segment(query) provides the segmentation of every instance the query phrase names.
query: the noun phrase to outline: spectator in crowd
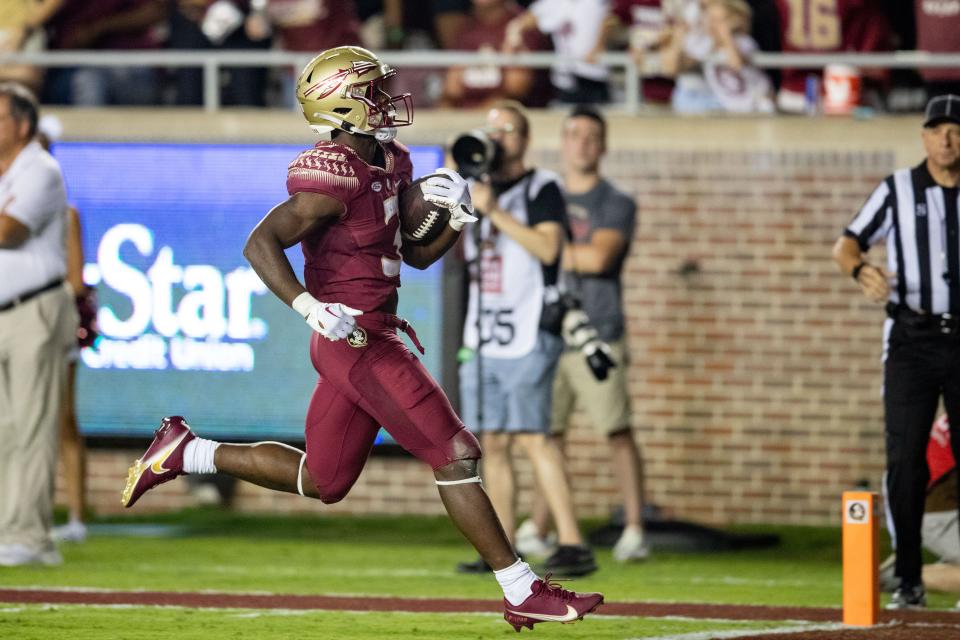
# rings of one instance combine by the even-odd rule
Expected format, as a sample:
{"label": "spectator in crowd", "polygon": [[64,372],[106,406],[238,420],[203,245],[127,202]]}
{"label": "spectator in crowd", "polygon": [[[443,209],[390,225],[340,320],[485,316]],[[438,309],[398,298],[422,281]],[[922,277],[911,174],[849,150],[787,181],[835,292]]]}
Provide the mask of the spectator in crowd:
{"label": "spectator in crowd", "polygon": [[610,6],[610,0],[537,0],[530,5],[529,9],[511,21],[506,30],[504,47],[507,52],[519,51],[523,46],[523,35],[526,30],[537,29],[551,36],[559,60],[553,67],[551,77],[559,102],[569,104],[610,102],[610,92],[608,81],[609,72],[606,66],[598,62],[598,57],[607,49],[607,41],[615,24],[608,19]]}
{"label": "spectator in crowd", "polygon": [[[471,0],[432,0],[432,17],[433,29],[438,45],[444,49],[458,49],[459,38],[469,23],[469,15],[471,7]],[[415,5],[421,4],[417,2],[411,3],[407,0],[400,0]],[[418,6],[417,11],[422,10]]]}
{"label": "spectator in crowd", "polygon": [[76,340],[77,314],[64,279],[66,274],[65,243],[66,191],[58,163],[35,140],[38,118],[37,100],[24,86],[10,82],[0,84],[0,275],[0,380],[0,398],[4,399],[0,417],[0,566],[35,564],[59,564],[62,560],[51,539],[58,428],[65,383],[67,355]]}
{"label": "spectator in crowd", "polygon": [[366,48],[375,49],[393,48],[401,45],[404,37],[403,22],[403,0],[356,0],[356,6],[357,16],[360,22],[360,40]]}
{"label": "spectator in crowd", "polygon": [[[823,11],[816,0],[776,0],[780,18],[781,41],[782,51],[789,53],[873,52],[889,50],[891,43],[890,28],[878,0],[837,0],[835,11]],[[809,69],[783,69],[781,73],[781,84],[777,97],[777,105],[780,110],[793,113],[802,113],[806,107],[806,84],[808,76],[820,74]],[[865,80],[882,81],[886,72],[877,71],[865,76]]]}
{"label": "spectator in crowd", "polygon": [[[168,6],[166,0],[63,0],[62,5],[48,24],[50,49],[67,50],[145,50],[156,49],[162,46],[168,18]],[[53,102],[87,106],[120,105],[150,105],[159,103],[159,84],[156,70],[150,67],[132,66],[115,67],[84,67],[77,69],[62,69],[51,75],[50,82]]]}
{"label": "spectator in crowd", "polygon": [[[36,52],[45,49],[45,40],[42,27],[59,8],[63,0],[7,0],[3,10],[0,10],[0,54],[19,52]],[[43,74],[42,70],[31,65],[17,64],[5,64],[0,69],[0,81],[16,81],[25,85],[35,93],[41,89]]]}
{"label": "spectator in crowd", "polygon": [[663,72],[669,76],[678,76],[671,101],[675,111],[682,113],[700,113],[713,111],[769,113],[773,111],[772,88],[766,75],[751,64],[750,57],[758,48],[749,33],[753,13],[745,0],[707,0],[700,16],[700,28],[689,29],[682,21],[673,28],[669,42],[661,52]]}
{"label": "spectator in crowd", "polygon": [[[470,11],[471,0],[383,0],[387,45],[392,48],[407,48],[412,34],[419,32],[428,33],[439,47],[445,49],[459,49],[458,38],[467,25]],[[369,3],[373,0],[362,0],[360,4]]]}
{"label": "spectator in crowd", "polygon": [[621,34],[619,39],[626,44],[644,78],[642,85],[643,99],[649,102],[660,103],[669,102],[673,87],[672,80],[663,76],[659,52],[669,40],[670,24],[661,0],[614,0],[612,13]]}
{"label": "spectator in crowd", "polygon": [[442,49],[455,49],[459,43],[458,39],[469,23],[470,0],[433,0],[433,25],[438,43]]}
{"label": "spectator in crowd", "polygon": [[[330,0],[257,0],[263,8],[247,23],[247,34],[252,38],[266,38],[269,33],[274,33],[278,48],[289,51],[312,52],[344,45],[360,45],[360,24],[353,0],[336,1]],[[295,85],[298,70],[291,67],[281,71],[281,103],[291,107],[296,106]],[[255,28],[261,21],[265,24]]]}
{"label": "spectator in crowd", "polygon": [[330,0],[263,0],[265,14],[277,38],[281,49],[292,51],[310,52],[345,45],[360,45],[359,22],[353,0],[336,1]]}
{"label": "spectator in crowd", "polygon": [[[606,438],[624,505],[625,529],[613,549],[614,559],[621,562],[645,559],[649,554],[643,531],[644,481],[642,458],[632,435],[630,405],[627,383],[628,354],[625,339],[625,321],[622,304],[621,273],[633,237],[636,218],[636,205],[633,199],[600,175],[600,163],[606,149],[607,123],[600,111],[590,106],[577,106],[564,121],[561,138],[561,152],[564,171],[563,180],[573,240],[565,249],[563,257],[564,279],[567,289],[579,302],[600,339],[607,343],[615,365],[601,381],[587,364],[582,350],[568,344],[559,362],[553,394],[552,428],[555,435],[563,438],[575,406],[585,411],[592,426]],[[536,554],[546,548],[547,514],[541,497],[551,490],[542,486],[534,510],[534,519],[523,524],[517,532],[517,551]]]}
{"label": "spectator in crowd", "polygon": [[[935,97],[928,103],[921,136],[927,157],[918,166],[898,170],[880,183],[834,245],[833,256],[842,272],[853,277],[868,300],[886,304],[887,318],[884,334],[884,375],[883,386],[887,468],[886,489],[897,542],[895,573],[899,583],[889,606],[893,608],[925,607],[926,599],[922,578],[921,533],[929,471],[925,458],[930,430],[941,396],[951,421],[951,443],[955,460],[960,458],[960,432],[956,416],[960,414],[960,296],[960,261],[956,260],[960,247],[957,230],[960,223],[960,95]],[[888,265],[885,269],[868,262],[866,251],[886,240]]]}
{"label": "spectator in crowd", "polygon": [[[571,486],[558,443],[549,437],[551,397],[555,371],[563,346],[558,327],[543,326],[548,314],[543,312],[544,304],[555,299],[564,237],[569,233],[564,202],[558,178],[545,170],[527,168],[524,157],[529,144],[529,122],[520,103],[506,102],[494,106],[487,114],[487,131],[502,150],[500,161],[490,170],[490,180],[475,181],[471,187],[472,200],[481,217],[476,235],[464,234],[464,254],[471,268],[467,317],[464,328],[464,344],[473,355],[460,366],[461,407],[465,422],[480,433],[484,454],[483,474],[490,497],[507,533],[515,532],[515,467],[510,450],[515,444],[527,454],[540,487],[549,487],[546,497],[558,529],[560,547],[546,562],[546,569],[564,575],[585,575],[597,569],[592,552],[585,544],[574,515]],[[482,559],[460,567],[463,571],[489,571]]]}
{"label": "spectator in crowd", "polygon": [[[219,49],[268,49],[271,43],[269,29],[261,34],[249,29],[246,24],[251,13],[256,14],[255,1],[234,3],[229,0],[173,0],[169,24],[169,34],[167,46],[172,49],[200,50]],[[263,68],[237,67],[221,69],[221,104],[229,106],[264,106],[266,102],[266,86],[267,70]],[[175,94],[174,103],[178,105],[199,105],[203,103],[203,70],[199,68],[181,67],[173,72]]]}
{"label": "spectator in crowd", "polygon": [[[502,67],[492,64],[480,64],[469,67],[452,67],[447,70],[442,105],[449,107],[481,108],[503,99],[515,99],[529,106],[545,106],[548,95],[548,83],[542,73],[529,67]],[[496,52],[501,50],[508,23],[523,12],[512,0],[472,0],[473,7],[470,26],[462,31],[456,40],[458,49],[482,52]],[[532,51],[548,49],[548,44],[539,32],[532,30],[524,33],[523,50]]]}
{"label": "spectator in crowd", "polygon": [[[64,485],[67,496],[68,524],[53,528],[52,535],[55,541],[81,542],[86,539],[87,532],[84,520],[86,509],[86,449],[84,439],[80,432],[76,412],[76,375],[80,349],[92,345],[97,337],[95,325],[96,306],[94,290],[83,282],[84,257],[82,243],[82,230],[78,210],[73,206],[67,206],[66,258],[66,280],[74,297],[80,322],[77,328],[76,345],[69,352],[67,360],[67,374],[60,420],[60,458],[63,471]],[[52,144],[62,133],[62,124],[53,116],[45,116],[40,119],[36,138],[45,151],[50,151]]]}
{"label": "spectator in crowd", "polygon": [[[960,525],[958,521],[958,488],[960,484],[957,465],[951,446],[950,430],[948,418],[944,413],[932,426],[926,456],[931,478],[927,485],[922,530],[922,547],[938,558],[936,563],[924,565],[922,572],[924,585],[931,590],[960,592]],[[882,590],[894,591],[898,585],[895,575],[895,565],[896,557],[894,553],[881,566],[880,577]],[[888,517],[887,524],[892,540],[896,540],[893,524]],[[885,510],[889,516],[889,507]]]}
{"label": "spectator in crowd", "polygon": [[[918,0],[915,4],[916,33],[917,49],[937,53],[960,53],[960,2],[951,2],[941,3]],[[927,92],[930,97],[947,94],[960,94],[960,66],[951,68],[929,68],[919,70],[927,86]]]}

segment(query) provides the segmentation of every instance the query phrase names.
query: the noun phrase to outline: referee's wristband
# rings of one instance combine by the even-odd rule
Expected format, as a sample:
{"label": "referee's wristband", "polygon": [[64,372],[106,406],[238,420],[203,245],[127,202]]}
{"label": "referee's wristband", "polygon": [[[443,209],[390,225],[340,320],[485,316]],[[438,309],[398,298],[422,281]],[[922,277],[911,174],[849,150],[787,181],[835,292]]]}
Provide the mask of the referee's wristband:
{"label": "referee's wristband", "polygon": [[862,261],[857,265],[853,269],[851,273],[852,278],[857,282],[859,282],[859,276],[861,272],[864,267],[868,266],[867,263]]}

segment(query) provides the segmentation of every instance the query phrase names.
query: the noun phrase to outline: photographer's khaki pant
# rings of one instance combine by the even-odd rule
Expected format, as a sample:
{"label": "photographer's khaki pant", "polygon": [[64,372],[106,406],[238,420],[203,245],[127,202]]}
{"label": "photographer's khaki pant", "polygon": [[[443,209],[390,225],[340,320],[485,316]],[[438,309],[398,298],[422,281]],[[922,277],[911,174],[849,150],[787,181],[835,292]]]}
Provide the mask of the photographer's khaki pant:
{"label": "photographer's khaki pant", "polygon": [[586,361],[585,356],[578,350],[566,350],[561,357],[557,370],[554,386],[551,429],[554,434],[565,433],[571,415],[577,405],[584,410],[592,427],[603,436],[631,427],[631,410],[627,386],[628,354],[625,338],[608,343],[616,366],[610,369],[607,378],[602,381],[597,380]]}
{"label": "photographer's khaki pant", "polygon": [[77,314],[72,298],[65,288],[58,287],[9,310],[0,312],[0,545],[22,544],[38,553],[52,548],[49,532],[51,527],[61,405],[66,377],[67,357],[76,340]]}

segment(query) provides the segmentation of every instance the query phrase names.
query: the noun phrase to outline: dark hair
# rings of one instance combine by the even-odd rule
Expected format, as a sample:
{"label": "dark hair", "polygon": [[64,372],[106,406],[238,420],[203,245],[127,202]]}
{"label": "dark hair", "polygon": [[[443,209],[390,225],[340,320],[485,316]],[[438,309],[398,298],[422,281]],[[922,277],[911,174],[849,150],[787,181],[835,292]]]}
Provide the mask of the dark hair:
{"label": "dark hair", "polygon": [[607,125],[606,120],[602,113],[596,106],[588,104],[582,104],[574,106],[566,118],[569,119],[580,117],[588,118],[594,121],[600,125],[602,139],[606,140]]}
{"label": "dark hair", "polygon": [[38,126],[38,102],[33,93],[25,86],[16,82],[6,81],[0,83],[0,96],[8,96],[11,116],[18,122],[27,121],[29,125],[28,138],[32,139],[36,135]]}

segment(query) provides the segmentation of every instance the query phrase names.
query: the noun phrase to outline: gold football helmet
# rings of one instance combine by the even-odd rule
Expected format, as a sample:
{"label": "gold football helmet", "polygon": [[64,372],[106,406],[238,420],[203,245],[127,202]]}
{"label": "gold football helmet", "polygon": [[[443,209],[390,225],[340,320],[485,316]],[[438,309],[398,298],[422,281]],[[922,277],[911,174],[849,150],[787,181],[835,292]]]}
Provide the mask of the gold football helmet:
{"label": "gold football helmet", "polygon": [[386,80],[397,73],[394,69],[381,61],[369,50],[355,46],[341,46],[324,51],[308,63],[300,74],[297,86],[297,96],[308,124],[318,133],[325,133],[335,129],[362,135],[374,135],[383,141],[395,137],[395,127],[411,124],[413,108],[409,93],[393,97],[383,87]]}

